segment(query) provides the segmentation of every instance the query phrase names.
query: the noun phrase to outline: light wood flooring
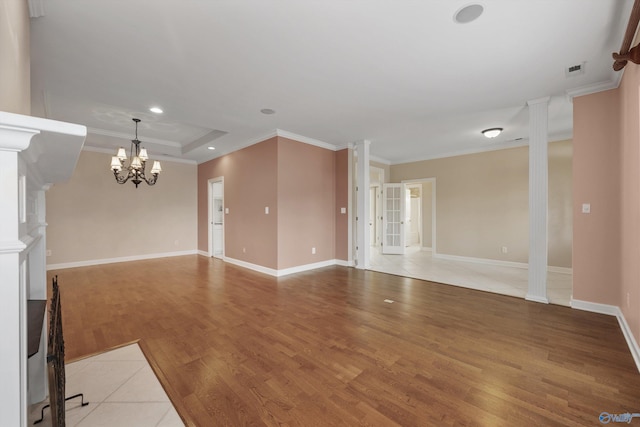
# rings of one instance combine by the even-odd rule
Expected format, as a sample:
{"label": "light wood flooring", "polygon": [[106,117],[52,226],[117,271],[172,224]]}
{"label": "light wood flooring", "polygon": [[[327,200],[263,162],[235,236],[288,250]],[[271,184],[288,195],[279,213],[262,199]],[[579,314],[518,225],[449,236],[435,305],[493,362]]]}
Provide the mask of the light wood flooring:
{"label": "light wood flooring", "polygon": [[67,362],[138,339],[173,404],[188,426],[306,426],[359,425],[442,426],[455,425],[510,426],[599,425],[600,413],[640,412],[640,376],[615,318],[516,298],[369,271],[336,266],[279,278],[275,278],[197,255],[53,271],[60,281]]}

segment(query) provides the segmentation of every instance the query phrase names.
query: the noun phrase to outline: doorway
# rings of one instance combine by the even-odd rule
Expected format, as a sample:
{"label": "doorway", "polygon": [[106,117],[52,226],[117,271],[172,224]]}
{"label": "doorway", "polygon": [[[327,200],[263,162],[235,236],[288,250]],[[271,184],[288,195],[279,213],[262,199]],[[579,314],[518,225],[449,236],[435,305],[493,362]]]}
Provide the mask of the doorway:
{"label": "doorway", "polygon": [[382,254],[389,254],[404,255],[407,247],[411,247],[415,251],[435,251],[435,178],[427,178],[383,185],[383,229]]}
{"label": "doorway", "polygon": [[225,253],[224,246],[224,216],[225,212],[224,207],[224,177],[220,177],[209,180],[209,256],[217,258],[224,259]]}
{"label": "doorway", "polygon": [[405,247],[414,247],[421,248],[423,239],[422,230],[423,225],[422,216],[422,184],[410,184],[405,186],[405,201],[406,205],[405,212]]}

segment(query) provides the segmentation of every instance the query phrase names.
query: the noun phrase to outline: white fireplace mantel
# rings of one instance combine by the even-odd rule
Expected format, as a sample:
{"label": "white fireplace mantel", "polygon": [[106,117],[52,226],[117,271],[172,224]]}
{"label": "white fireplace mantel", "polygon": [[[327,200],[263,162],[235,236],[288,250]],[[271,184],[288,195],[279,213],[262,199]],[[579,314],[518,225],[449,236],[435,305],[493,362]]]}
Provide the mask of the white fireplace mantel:
{"label": "white fireplace mantel", "polygon": [[27,299],[46,299],[46,246],[45,191],[53,184],[69,180],[75,168],[87,134],[85,126],[0,111],[0,336],[4,337],[0,351],[0,377],[4,381],[0,391],[0,411],[5,425],[26,426],[26,412],[28,403],[44,400],[46,393],[46,353],[45,340],[41,339],[39,353],[27,360],[27,340],[26,313]]}

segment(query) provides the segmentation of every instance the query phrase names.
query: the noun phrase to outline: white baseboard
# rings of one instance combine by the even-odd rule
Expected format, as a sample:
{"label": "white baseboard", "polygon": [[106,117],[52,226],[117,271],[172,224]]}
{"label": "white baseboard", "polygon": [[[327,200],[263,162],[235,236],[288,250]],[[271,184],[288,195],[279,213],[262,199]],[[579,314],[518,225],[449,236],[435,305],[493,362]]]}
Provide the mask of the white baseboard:
{"label": "white baseboard", "polygon": [[276,277],[280,277],[292,274],[335,265],[350,266],[348,261],[333,259],[310,264],[302,265],[280,270],[270,268],[225,256],[224,261],[239,266]]}
{"label": "white baseboard", "polygon": [[224,257],[224,261],[241,267],[249,269],[266,274],[277,277],[278,270],[251,263],[244,261],[228,257]]}
{"label": "white baseboard", "polygon": [[549,304],[549,300],[546,298],[535,295],[530,295],[532,294],[527,293],[525,297],[525,300],[539,303],[548,304]]}
{"label": "white baseboard", "polygon": [[[552,266],[548,266],[548,272],[558,273],[563,274],[573,274],[573,272],[572,268],[562,267]],[[527,267],[528,269],[528,264]]]}
{"label": "white baseboard", "polygon": [[342,260],[336,259],[335,261],[335,265],[337,265],[347,267],[354,267],[354,265],[355,265],[353,261]]}
{"label": "white baseboard", "polygon": [[[528,269],[528,263],[515,262],[481,258],[460,256],[436,253],[434,253],[432,257],[440,259],[458,261],[476,263],[480,264],[500,266],[524,269]],[[553,266],[548,266],[548,272],[552,272],[566,274],[572,274],[572,268],[559,267]]]}
{"label": "white baseboard", "polygon": [[572,299],[570,304],[572,308],[608,315],[616,316],[621,329],[636,365],[636,366],[640,373],[640,348],[620,308],[617,306],[595,303],[579,300]]}
{"label": "white baseboard", "polygon": [[47,271],[52,270],[81,267],[98,265],[114,263],[134,261],[144,260],[177,256],[192,255],[197,254],[197,250],[191,250],[187,251],[184,251],[161,253],[140,255],[134,256],[111,258],[94,260],[90,260],[66,263],[52,264],[47,265]]}
{"label": "white baseboard", "polygon": [[432,247],[421,247],[421,251],[427,252],[431,252],[433,251]]}
{"label": "white baseboard", "polygon": [[208,251],[204,251],[198,250],[197,253],[199,255],[206,256],[204,257],[209,257],[209,255]]}

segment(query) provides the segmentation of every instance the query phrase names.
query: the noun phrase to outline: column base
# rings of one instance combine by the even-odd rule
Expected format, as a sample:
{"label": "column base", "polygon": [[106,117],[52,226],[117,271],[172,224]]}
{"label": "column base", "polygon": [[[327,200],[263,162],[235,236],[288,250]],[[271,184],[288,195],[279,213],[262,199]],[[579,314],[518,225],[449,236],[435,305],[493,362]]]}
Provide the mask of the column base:
{"label": "column base", "polygon": [[535,302],[547,304],[549,304],[549,300],[545,297],[536,295],[534,295],[527,293],[526,297],[525,295],[525,300]]}

